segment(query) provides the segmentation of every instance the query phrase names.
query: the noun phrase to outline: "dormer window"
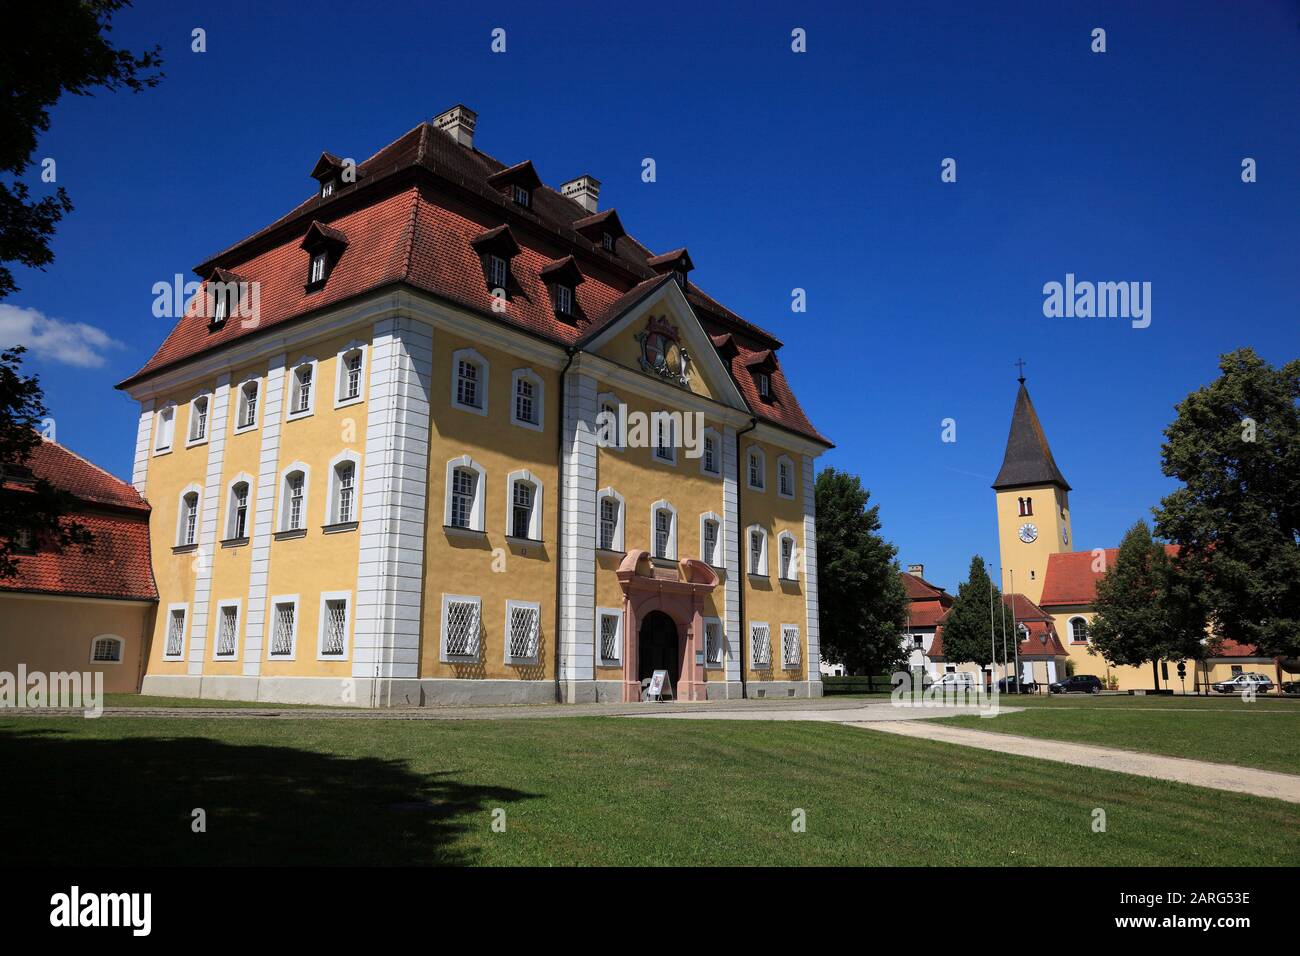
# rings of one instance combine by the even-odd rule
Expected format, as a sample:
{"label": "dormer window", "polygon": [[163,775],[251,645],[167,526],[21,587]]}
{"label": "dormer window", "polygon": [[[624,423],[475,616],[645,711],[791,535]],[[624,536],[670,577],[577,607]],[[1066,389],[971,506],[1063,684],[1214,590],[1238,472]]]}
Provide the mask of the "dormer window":
{"label": "dormer window", "polygon": [[515,204],[526,209],[531,207],[532,193],[543,185],[530,160],[524,162],[499,171],[488,178],[488,184],[499,191]]}
{"label": "dormer window", "polygon": [[682,248],[647,259],[647,264],[660,275],[671,274],[673,279],[684,292],[687,287],[687,273],[693,269],[693,263],[686,249]]}
{"label": "dormer window", "polygon": [[334,192],[334,180],[327,180],[321,184],[320,193],[320,197],[323,199],[329,198]]}
{"label": "dormer window", "polygon": [[228,316],[227,297],[225,294],[219,294],[215,296],[212,320],[212,324],[218,325],[224,322]]}
{"label": "dormer window", "polygon": [[569,286],[557,284],[555,288],[555,299],[556,311],[560,314],[568,316],[572,314],[573,292]]}
{"label": "dormer window", "polygon": [[608,232],[602,232],[601,237],[601,245],[604,250],[608,252],[613,252],[614,248],[614,237]]}
{"label": "dormer window", "polygon": [[585,280],[574,258],[571,254],[563,259],[552,262],[543,267],[540,274],[543,281],[549,286],[556,314],[567,319],[580,318],[576,293],[576,287]]}
{"label": "dormer window", "polygon": [[512,197],[514,202],[522,207],[529,208],[531,199],[531,193],[529,189],[516,183],[513,187],[513,193]]}
{"label": "dormer window", "polygon": [[501,225],[485,232],[471,240],[471,246],[480,257],[487,289],[491,295],[509,298],[512,291],[512,285],[510,264],[513,257],[519,253],[520,248],[507,225]]}
{"label": "dormer window", "polygon": [[626,234],[615,210],[611,209],[588,216],[573,222],[573,229],[585,238],[608,253],[615,254],[616,241]]}
{"label": "dormer window", "polygon": [[325,282],[327,267],[327,254],[322,251],[313,256],[311,260],[309,278],[309,284],[319,284]]}
{"label": "dormer window", "polygon": [[348,242],[347,237],[342,231],[318,221],[313,221],[309,228],[300,246],[309,253],[308,277],[306,284],[306,291],[313,291],[326,283],[333,269],[345,251]]}
{"label": "dormer window", "polygon": [[766,400],[770,398],[771,390],[771,382],[769,374],[765,372],[758,372],[755,377],[758,392],[760,397]]}
{"label": "dormer window", "polygon": [[489,285],[493,288],[500,288],[504,289],[507,283],[508,271],[507,262],[504,257],[490,253],[487,257],[487,268]]}

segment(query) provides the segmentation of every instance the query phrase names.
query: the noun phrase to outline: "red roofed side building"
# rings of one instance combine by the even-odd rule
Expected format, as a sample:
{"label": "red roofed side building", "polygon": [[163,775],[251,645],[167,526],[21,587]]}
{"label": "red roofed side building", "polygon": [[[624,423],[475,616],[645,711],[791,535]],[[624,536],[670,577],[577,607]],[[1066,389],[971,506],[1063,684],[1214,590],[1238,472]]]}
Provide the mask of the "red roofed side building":
{"label": "red roofed side building", "polygon": [[815,458],[830,446],[797,399],[778,339],[702,290],[688,249],[650,250],[630,235],[614,209],[598,209],[600,182],[586,174],[549,187],[530,161],[499,162],[478,147],[477,115],[459,105],[412,129],[353,167],[342,148],[303,161],[313,194],[275,221],[196,265],[202,290],[142,368],[119,386],[140,403],[133,481],[153,507],[151,546],[162,604],[144,685],[157,693],[325,703],[524,702],[636,699],[656,671],[678,699],[820,695],[813,476]]}
{"label": "red roofed side building", "polygon": [[106,692],[138,692],[158,598],[150,561],[149,506],[134,488],[53,441],[45,440],[22,468],[6,470],[0,494],[15,496],[30,494],[33,480],[42,479],[74,496],[77,505],[71,515],[94,535],[90,552],[75,545],[60,551],[41,537],[24,540],[16,555],[17,575],[0,579],[0,671],[15,674],[21,664],[28,673],[103,672]]}

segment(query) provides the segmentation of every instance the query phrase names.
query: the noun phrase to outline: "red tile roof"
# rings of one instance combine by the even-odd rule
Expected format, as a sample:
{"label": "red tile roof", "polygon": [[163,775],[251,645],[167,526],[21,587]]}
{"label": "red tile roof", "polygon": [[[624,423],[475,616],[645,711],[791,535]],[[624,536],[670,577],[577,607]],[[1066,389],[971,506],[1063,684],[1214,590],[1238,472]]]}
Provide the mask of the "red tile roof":
{"label": "red tile roof", "polygon": [[[150,360],[119,388],[243,337],[256,334],[390,284],[403,283],[567,347],[624,313],[630,294],[656,278],[654,263],[685,250],[656,256],[630,236],[621,236],[611,254],[577,230],[594,219],[582,205],[545,186],[535,189],[528,209],[513,203],[488,181],[508,167],[478,150],[462,145],[428,123],[423,123],[357,166],[357,182],[339,184],[330,197],[313,196],[267,227],[204,261],[195,271],[206,278],[219,266],[260,285],[260,316],[256,324],[234,316],[214,330],[196,307],[180,320]],[[778,365],[771,376],[771,399],[760,400],[745,361],[782,343],[688,283],[685,296],[711,335],[731,333],[738,349],[728,367],[748,405],[758,418],[830,445],[807,419]],[[513,291],[505,313],[496,313],[472,240],[508,224],[522,249],[511,261]],[[322,288],[306,290],[308,259],[299,246],[312,223],[347,236],[347,244]],[[573,254],[585,280],[576,289],[577,315],[574,322],[558,319],[541,275],[542,267]]]}
{"label": "red tile roof", "polygon": [[[1023,623],[1028,628],[1029,636],[1020,643],[1019,652],[1020,658],[1066,657],[1067,652],[1055,631],[1051,618],[1043,609],[1022,594],[1012,593],[1001,596],[1008,612],[1006,621],[1007,633],[1011,634],[1012,621],[1011,612],[1015,614],[1014,621],[1017,626]],[[936,660],[944,658],[942,634],[942,626],[938,627],[928,656]],[[1000,648],[1001,632],[1001,623],[995,629]],[[1008,653],[1012,652],[1008,645]]]}
{"label": "red tile roof", "polygon": [[1218,652],[1214,655],[1214,659],[1225,658],[1260,657],[1256,646],[1251,644],[1242,644],[1230,639],[1225,639],[1221,642]]}
{"label": "red tile roof", "polygon": [[[111,475],[62,446],[45,440],[33,453],[27,464],[34,476],[74,495],[81,505],[74,515],[93,535],[92,552],[86,554],[76,545],[59,553],[38,541],[36,554],[16,556],[17,577],[0,579],[0,590],[48,593],[156,601],[158,597],[152,571],[148,521],[150,508],[132,486]],[[10,481],[5,483],[2,493],[25,494],[25,485]]]}
{"label": "red tile roof", "polygon": [[899,572],[909,599],[909,626],[914,627],[934,627],[940,624],[946,617],[953,600],[951,595],[934,585],[915,575],[905,572]]}
{"label": "red tile roof", "polygon": [[[1101,571],[1093,569],[1098,556],[1091,551],[1084,551],[1050,554],[1045,573],[1043,590],[1038,603],[1045,607],[1065,605],[1084,605],[1094,603],[1096,596],[1096,583],[1106,569],[1112,566],[1117,559],[1118,548],[1104,549],[1104,561],[1100,562]],[[1177,545],[1165,545],[1166,553],[1172,556],[1178,553]]]}

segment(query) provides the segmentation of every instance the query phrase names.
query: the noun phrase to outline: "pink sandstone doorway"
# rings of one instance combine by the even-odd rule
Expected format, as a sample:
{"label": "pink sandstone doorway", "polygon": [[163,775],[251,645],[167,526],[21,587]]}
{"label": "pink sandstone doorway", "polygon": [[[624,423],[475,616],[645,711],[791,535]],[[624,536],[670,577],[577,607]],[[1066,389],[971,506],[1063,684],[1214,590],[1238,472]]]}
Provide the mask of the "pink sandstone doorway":
{"label": "pink sandstone doorway", "polygon": [[[712,593],[719,580],[713,569],[701,560],[686,559],[673,563],[652,560],[648,552],[639,550],[627,553],[616,573],[624,595],[623,606],[623,701],[640,701],[643,678],[648,678],[652,669],[666,669],[673,679],[673,691],[677,700],[706,700],[706,685],[703,661],[703,614],[705,598]],[[644,655],[642,640],[647,641]]]}

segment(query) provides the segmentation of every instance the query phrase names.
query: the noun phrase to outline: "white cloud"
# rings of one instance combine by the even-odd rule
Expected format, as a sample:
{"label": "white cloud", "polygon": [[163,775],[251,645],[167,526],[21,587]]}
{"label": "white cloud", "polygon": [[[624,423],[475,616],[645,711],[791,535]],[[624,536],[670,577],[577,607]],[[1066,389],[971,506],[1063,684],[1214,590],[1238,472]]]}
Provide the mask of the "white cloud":
{"label": "white cloud", "polygon": [[125,347],[124,343],[114,339],[101,329],[85,323],[64,321],[47,317],[37,309],[0,304],[0,347],[25,346],[35,357],[83,368],[101,367],[108,361],[103,353]]}

